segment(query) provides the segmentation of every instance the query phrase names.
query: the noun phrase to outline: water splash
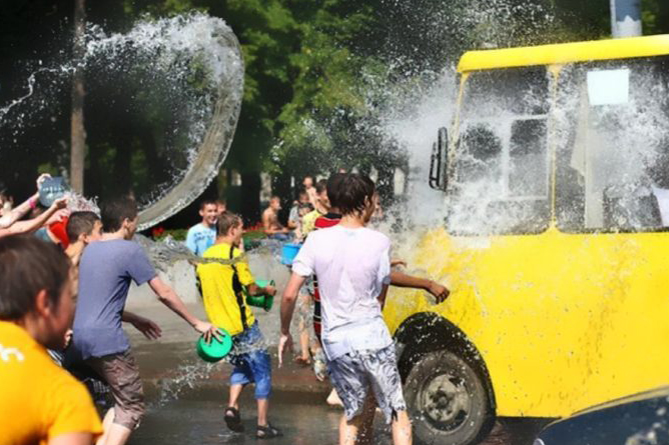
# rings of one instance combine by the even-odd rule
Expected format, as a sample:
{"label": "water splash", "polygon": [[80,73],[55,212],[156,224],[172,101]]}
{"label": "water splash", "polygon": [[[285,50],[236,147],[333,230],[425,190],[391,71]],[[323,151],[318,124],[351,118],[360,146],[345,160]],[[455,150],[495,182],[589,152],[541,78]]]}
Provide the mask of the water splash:
{"label": "water splash", "polygon": [[35,85],[38,75],[45,73],[57,74],[66,73],[72,73],[73,68],[66,66],[59,68],[41,68],[32,73],[28,78],[26,82],[27,93],[19,98],[13,100],[7,105],[3,107],[0,107],[0,124],[3,119],[14,107],[19,106],[25,101],[32,97],[35,91]]}
{"label": "water splash", "polygon": [[156,407],[160,408],[173,401],[178,400],[183,391],[196,388],[201,381],[209,379],[211,375],[216,369],[216,364],[199,362],[180,365],[175,371],[174,376],[161,379],[159,383],[160,388],[158,397],[155,403]]}
{"label": "water splash", "polygon": [[[86,99],[87,107],[96,106],[101,110],[92,114],[111,113],[117,116],[137,109],[163,114],[152,118],[154,122],[160,122],[162,134],[157,134],[157,155],[160,165],[152,160],[157,173],[152,178],[140,178],[142,190],[134,190],[141,207],[139,229],[143,230],[169,217],[196,199],[218,173],[232,142],[242,100],[244,68],[239,44],[233,32],[223,20],[198,13],[158,20],[145,19],[136,23],[128,33],[106,34],[100,26],[90,26],[86,34],[86,51],[82,61],[51,62],[51,66],[39,68],[28,77],[26,94],[0,109],[0,128],[12,138],[11,143],[3,144],[2,153],[30,143],[20,138],[29,138],[26,130],[57,123],[65,101],[73,72],[77,69],[85,70],[87,94]],[[96,138],[95,130],[88,129],[89,143]],[[52,140],[67,140],[66,135],[53,134]],[[90,154],[99,162],[102,155],[92,150]],[[100,97],[110,97],[109,102],[100,104]],[[55,124],[49,131],[61,132]],[[61,150],[66,153],[67,144],[63,142]]]}
{"label": "water splash", "polygon": [[[184,242],[175,240],[170,235],[159,241],[155,241],[138,233],[134,239],[141,245],[157,269],[165,272],[177,262],[185,261],[194,266],[213,263],[227,265],[233,265],[243,262],[253,261],[270,267],[270,269],[283,268],[280,264],[280,254],[282,243],[274,240],[261,240],[250,252],[245,252],[234,258],[217,258],[213,257],[203,258],[190,251]],[[268,274],[263,270],[267,276],[273,276],[270,270]]]}

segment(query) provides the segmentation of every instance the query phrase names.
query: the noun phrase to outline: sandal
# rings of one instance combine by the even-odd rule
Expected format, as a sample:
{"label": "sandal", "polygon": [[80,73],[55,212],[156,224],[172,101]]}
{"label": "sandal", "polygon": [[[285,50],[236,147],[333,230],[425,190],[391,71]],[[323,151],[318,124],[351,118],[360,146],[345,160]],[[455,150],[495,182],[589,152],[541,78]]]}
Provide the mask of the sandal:
{"label": "sandal", "polygon": [[241,421],[240,413],[236,408],[232,407],[228,407],[225,411],[224,419],[227,426],[232,432],[240,433],[244,431],[244,427]]}
{"label": "sandal", "polygon": [[270,439],[283,436],[283,433],[278,429],[274,427],[268,422],[267,426],[262,426],[258,425],[257,430],[256,437],[259,439]]}

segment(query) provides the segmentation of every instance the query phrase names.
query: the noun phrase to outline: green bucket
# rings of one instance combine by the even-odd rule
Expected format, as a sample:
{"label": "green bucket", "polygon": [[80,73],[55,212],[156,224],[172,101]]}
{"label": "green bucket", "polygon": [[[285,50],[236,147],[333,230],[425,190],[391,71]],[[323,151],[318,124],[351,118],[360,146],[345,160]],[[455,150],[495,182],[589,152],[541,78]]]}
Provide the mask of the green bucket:
{"label": "green bucket", "polygon": [[[247,293],[246,296],[246,303],[251,306],[261,308],[267,311],[271,310],[273,304],[274,296],[265,294],[252,296]],[[269,285],[274,286],[275,282],[272,280],[256,280],[256,286],[263,288]]]}
{"label": "green bucket", "polygon": [[218,331],[223,340],[219,340],[212,336],[211,342],[207,343],[202,335],[198,340],[196,346],[196,350],[199,357],[205,361],[210,363],[214,363],[219,361],[229,354],[233,344],[231,336],[223,329],[219,328]]}

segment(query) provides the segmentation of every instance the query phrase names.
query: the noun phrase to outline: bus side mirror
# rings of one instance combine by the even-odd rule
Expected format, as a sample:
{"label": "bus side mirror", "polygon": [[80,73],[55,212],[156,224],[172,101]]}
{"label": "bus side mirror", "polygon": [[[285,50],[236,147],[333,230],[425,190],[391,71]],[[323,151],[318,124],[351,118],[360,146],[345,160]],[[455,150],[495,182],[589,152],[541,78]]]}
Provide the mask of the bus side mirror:
{"label": "bus side mirror", "polygon": [[429,185],[432,189],[439,190],[445,190],[447,183],[446,174],[448,170],[448,132],[446,128],[443,127],[439,129],[437,141],[433,145],[433,149],[430,162],[429,181]]}

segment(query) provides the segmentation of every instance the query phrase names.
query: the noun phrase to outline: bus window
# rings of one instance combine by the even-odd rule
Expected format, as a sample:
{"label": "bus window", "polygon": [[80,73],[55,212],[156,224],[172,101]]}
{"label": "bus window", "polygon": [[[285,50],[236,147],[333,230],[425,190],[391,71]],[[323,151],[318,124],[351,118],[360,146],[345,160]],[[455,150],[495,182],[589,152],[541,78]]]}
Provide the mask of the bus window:
{"label": "bus window", "polygon": [[448,228],[452,233],[470,235],[539,233],[547,228],[549,217],[548,162],[546,120],[549,110],[549,88],[550,78],[544,66],[472,72],[466,82],[461,110],[458,143],[454,156],[452,176],[449,182],[449,205]]}
{"label": "bus window", "polygon": [[547,161],[546,140],[547,136],[545,119],[516,120],[512,125],[510,147],[510,167],[509,188],[512,196],[531,196],[537,199],[545,198],[548,190]]}
{"label": "bus window", "polygon": [[[661,230],[669,226],[669,60],[666,56],[654,58],[569,65],[563,68],[558,80],[558,99],[556,107],[558,144],[557,167],[556,213],[559,229],[569,232],[590,231],[646,231]],[[612,79],[608,89],[614,93],[607,95],[607,88],[593,88],[592,79],[605,80]]]}

